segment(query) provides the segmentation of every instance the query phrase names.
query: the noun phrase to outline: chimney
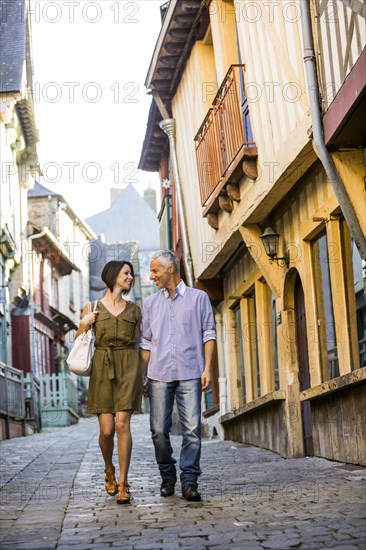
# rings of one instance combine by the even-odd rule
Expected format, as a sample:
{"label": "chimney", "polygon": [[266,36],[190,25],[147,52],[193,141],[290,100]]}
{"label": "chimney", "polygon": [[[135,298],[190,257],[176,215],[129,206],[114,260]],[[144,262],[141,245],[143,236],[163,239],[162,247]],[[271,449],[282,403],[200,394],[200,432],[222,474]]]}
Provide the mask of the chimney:
{"label": "chimney", "polygon": [[146,190],[145,188],[144,192],[143,197],[145,200],[153,210],[155,214],[157,213],[156,198],[156,191],[149,186]]}

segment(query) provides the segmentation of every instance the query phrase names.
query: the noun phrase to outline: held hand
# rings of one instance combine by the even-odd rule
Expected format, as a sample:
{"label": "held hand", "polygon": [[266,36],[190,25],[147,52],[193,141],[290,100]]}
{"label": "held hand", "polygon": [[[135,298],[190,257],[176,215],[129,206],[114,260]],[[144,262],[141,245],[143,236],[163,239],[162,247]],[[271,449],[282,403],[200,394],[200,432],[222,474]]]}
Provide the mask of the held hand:
{"label": "held hand", "polygon": [[201,387],[202,391],[204,391],[210,388],[211,384],[211,375],[210,371],[205,369],[201,377]]}
{"label": "held hand", "polygon": [[87,331],[95,322],[98,312],[91,312],[93,313],[89,313],[84,316],[81,321],[80,324],[85,331]]}

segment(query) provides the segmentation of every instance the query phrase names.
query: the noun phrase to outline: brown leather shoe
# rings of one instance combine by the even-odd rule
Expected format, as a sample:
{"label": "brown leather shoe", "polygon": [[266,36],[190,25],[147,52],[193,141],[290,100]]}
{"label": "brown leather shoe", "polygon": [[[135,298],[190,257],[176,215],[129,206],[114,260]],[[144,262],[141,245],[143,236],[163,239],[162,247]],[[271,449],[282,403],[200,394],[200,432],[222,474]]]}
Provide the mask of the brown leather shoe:
{"label": "brown leather shoe", "polygon": [[111,496],[112,496],[116,495],[118,491],[118,487],[117,482],[115,476],[115,470],[113,467],[113,471],[109,471],[105,470],[105,489],[107,493]]}
{"label": "brown leather shoe", "polygon": [[118,493],[116,497],[116,502],[119,504],[125,504],[130,503],[131,497],[130,489],[129,491],[130,486],[128,483],[124,482],[120,482],[119,484],[118,482]]}

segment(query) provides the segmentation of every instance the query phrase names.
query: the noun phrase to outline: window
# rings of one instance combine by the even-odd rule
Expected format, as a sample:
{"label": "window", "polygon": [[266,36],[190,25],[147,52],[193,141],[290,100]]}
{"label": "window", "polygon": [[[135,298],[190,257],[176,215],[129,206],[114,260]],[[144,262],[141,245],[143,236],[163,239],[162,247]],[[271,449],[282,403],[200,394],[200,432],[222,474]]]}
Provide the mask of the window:
{"label": "window", "polygon": [[59,309],[59,281],[58,277],[54,268],[52,268],[51,282],[52,296],[52,305],[57,309]]}
{"label": "window", "polygon": [[212,409],[215,405],[213,396],[213,392],[212,385],[209,389],[204,392],[205,404],[205,410],[207,410]]}
{"label": "window", "polygon": [[34,330],[34,351],[35,371],[35,375],[38,377],[46,373],[45,368],[45,352],[44,343],[43,338],[44,340],[44,335],[37,330]]}
{"label": "window", "polygon": [[332,297],[332,289],[330,276],[328,242],[326,234],[325,233],[312,242],[312,255],[314,278],[316,297],[317,319],[317,327],[314,327],[314,335],[318,334],[321,353],[322,382],[333,378],[339,376],[339,372],[337,342],[334,317]]}
{"label": "window", "polygon": [[280,386],[279,381],[279,373],[278,358],[277,335],[277,321],[276,302],[275,298],[273,294],[271,294],[272,315],[273,337],[273,344],[274,362],[273,366],[274,384],[274,390],[278,390]]}
{"label": "window", "polygon": [[354,280],[353,280],[356,304],[357,334],[359,347],[360,367],[361,368],[366,366],[366,301],[364,291],[364,279],[363,270],[365,271],[365,265],[363,269],[361,257],[357,246],[352,238],[352,254],[353,274]]}
{"label": "window", "polygon": [[252,401],[261,395],[261,384],[259,368],[258,351],[258,335],[255,296],[254,290],[247,294],[246,294],[242,301],[243,313],[243,325],[242,330],[243,340],[244,356],[247,366],[247,373],[251,373],[248,381],[248,374],[246,379],[247,395],[248,401]]}
{"label": "window", "polygon": [[255,301],[255,297],[254,293],[251,299],[251,303],[250,310],[252,311],[251,316],[252,316],[251,327],[252,335],[253,359],[253,364],[256,372],[257,394],[258,398],[261,394],[261,389],[260,372],[258,360],[258,340],[257,325]]}
{"label": "window", "polygon": [[73,272],[68,276],[69,288],[69,307],[71,311],[75,311],[74,294],[74,272]]}
{"label": "window", "polygon": [[[249,113],[248,101],[245,86],[244,72],[244,68],[242,66],[240,69],[240,89],[241,105],[242,115],[244,134],[244,142],[253,142],[253,135],[252,130]],[[243,65],[238,38],[238,36],[236,33],[237,39],[237,43],[238,61],[239,65]]]}

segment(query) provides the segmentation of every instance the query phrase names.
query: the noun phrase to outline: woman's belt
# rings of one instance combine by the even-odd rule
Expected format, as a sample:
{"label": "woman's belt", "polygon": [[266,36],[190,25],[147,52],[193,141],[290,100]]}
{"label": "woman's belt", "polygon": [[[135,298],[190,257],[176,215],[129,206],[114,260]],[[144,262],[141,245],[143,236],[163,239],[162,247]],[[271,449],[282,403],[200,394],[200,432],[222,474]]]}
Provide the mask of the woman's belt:
{"label": "woman's belt", "polygon": [[116,350],[133,349],[133,346],[122,345],[115,345],[111,344],[104,347],[96,346],[95,349],[100,350],[105,352],[104,363],[106,367],[107,365],[108,371],[108,376],[109,380],[113,380],[115,377],[115,368],[114,357],[112,352]]}

